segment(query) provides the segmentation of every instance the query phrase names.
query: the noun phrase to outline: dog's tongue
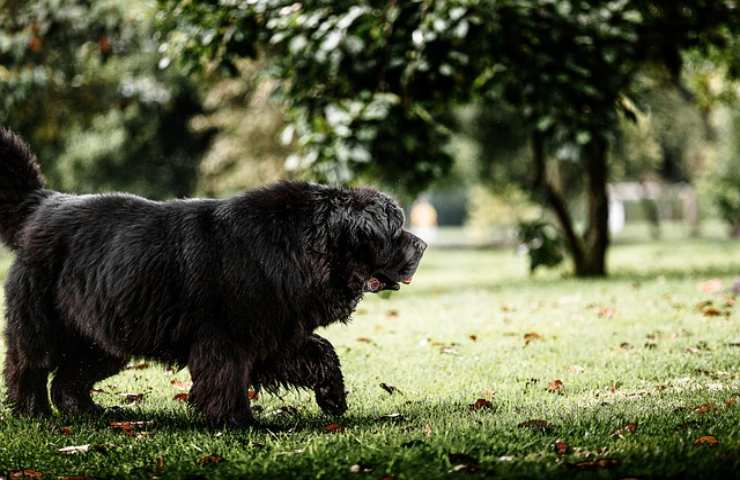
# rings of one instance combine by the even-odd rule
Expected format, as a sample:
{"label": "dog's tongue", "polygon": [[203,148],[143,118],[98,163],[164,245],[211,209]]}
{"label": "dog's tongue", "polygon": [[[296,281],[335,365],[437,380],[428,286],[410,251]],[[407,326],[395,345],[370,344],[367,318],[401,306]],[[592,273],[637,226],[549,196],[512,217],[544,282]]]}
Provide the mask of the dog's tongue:
{"label": "dog's tongue", "polygon": [[365,286],[366,291],[374,292],[380,290],[383,286],[383,282],[378,279],[379,278],[374,277],[370,277],[367,281],[365,285]]}

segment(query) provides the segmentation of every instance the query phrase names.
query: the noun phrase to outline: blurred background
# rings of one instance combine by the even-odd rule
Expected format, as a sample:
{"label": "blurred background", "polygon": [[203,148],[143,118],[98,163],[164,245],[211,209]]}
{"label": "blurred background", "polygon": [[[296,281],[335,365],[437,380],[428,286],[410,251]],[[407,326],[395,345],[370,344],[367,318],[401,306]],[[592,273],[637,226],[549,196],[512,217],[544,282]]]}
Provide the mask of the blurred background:
{"label": "blurred background", "polygon": [[609,244],[670,237],[740,237],[740,16],[735,0],[681,2],[540,0],[393,1],[131,0],[0,0],[0,123],[22,134],[38,155],[51,188],[74,192],[128,191],[158,199],[197,196],[225,196],[283,178],[346,184],[371,184],[392,192],[404,205],[413,228],[437,247],[514,247],[527,258],[531,269],[561,266],[579,276],[606,275]]}

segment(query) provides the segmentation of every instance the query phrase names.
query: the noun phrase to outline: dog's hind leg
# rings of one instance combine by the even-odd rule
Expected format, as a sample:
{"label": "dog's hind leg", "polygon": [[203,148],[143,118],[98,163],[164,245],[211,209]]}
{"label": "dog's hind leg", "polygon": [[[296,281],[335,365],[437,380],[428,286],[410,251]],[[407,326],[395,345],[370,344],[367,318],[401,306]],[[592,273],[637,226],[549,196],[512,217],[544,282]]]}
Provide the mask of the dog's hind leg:
{"label": "dog's hind leg", "polygon": [[48,375],[52,367],[57,349],[54,338],[55,319],[52,308],[48,307],[50,289],[45,288],[44,275],[34,275],[22,264],[16,261],[9,274],[6,284],[6,315],[5,338],[7,348],[4,367],[4,375],[7,391],[7,399],[13,412],[18,415],[45,416],[51,413],[48,396],[47,385]]}
{"label": "dog's hind leg", "polygon": [[201,333],[199,338],[192,345],[189,356],[188,365],[193,383],[189,396],[189,403],[204,415],[211,426],[243,427],[254,423],[247,394],[247,390],[250,383],[253,360],[244,347],[228,338],[207,331]]}
{"label": "dog's hind leg", "polygon": [[346,394],[340,362],[333,347],[329,341],[318,335],[312,333],[297,350],[262,363],[255,373],[255,384],[271,389],[281,386],[290,387],[309,388],[314,390],[317,403],[323,412],[332,415],[341,415],[347,410]]}
{"label": "dog's hind leg", "polygon": [[20,345],[12,340],[12,334],[6,333],[6,338],[9,342],[5,360],[4,374],[7,390],[7,398],[13,412],[17,415],[23,415],[39,417],[51,414],[48,397],[47,384],[49,370],[35,363],[33,358],[30,358]]}
{"label": "dog's hind leg", "polygon": [[59,367],[55,373],[51,388],[51,397],[54,404],[62,413],[67,415],[92,414],[101,413],[103,408],[94,403],[91,397],[91,390],[95,383],[118,373],[126,364],[129,359],[115,357],[91,345],[80,342],[76,348],[71,347],[75,344],[70,341],[71,345],[65,346],[66,351],[61,357]]}

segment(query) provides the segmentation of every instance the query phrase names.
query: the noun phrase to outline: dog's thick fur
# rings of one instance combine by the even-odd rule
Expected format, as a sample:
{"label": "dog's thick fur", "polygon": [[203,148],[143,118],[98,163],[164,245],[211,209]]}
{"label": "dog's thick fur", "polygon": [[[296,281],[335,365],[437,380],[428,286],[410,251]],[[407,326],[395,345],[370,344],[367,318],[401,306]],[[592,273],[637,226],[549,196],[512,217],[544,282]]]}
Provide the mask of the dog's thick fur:
{"label": "dog's thick fur", "polygon": [[188,399],[213,425],[247,425],[253,420],[246,392],[250,385],[272,388],[290,386],[314,389],[321,409],[339,415],[347,409],[340,363],[330,343],[312,332],[318,327],[347,320],[372,279],[371,291],[398,287],[398,281],[410,281],[426,245],[403,229],[403,213],[390,198],[372,189],[341,189],[303,183],[280,183],[223,200],[201,199],[154,202],[130,194],[72,195],[46,190],[36,160],[24,143],[9,131],[0,129],[0,239],[17,253],[6,283],[6,346],[5,377],[9,402],[17,414],[49,415],[47,376],[52,373],[51,400],[60,411],[70,415],[100,411],[88,394],[94,383],[120,371],[135,356],[188,366],[194,383]]}

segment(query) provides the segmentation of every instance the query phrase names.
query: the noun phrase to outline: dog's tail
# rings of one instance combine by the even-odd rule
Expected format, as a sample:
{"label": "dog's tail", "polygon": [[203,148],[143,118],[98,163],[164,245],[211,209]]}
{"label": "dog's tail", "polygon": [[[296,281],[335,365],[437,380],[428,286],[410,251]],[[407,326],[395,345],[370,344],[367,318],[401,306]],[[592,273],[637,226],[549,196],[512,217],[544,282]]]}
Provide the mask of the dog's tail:
{"label": "dog's tail", "polygon": [[28,218],[38,206],[45,195],[44,190],[45,184],[36,158],[27,145],[20,137],[9,130],[0,127],[0,240],[12,249],[18,248],[18,234]]}

